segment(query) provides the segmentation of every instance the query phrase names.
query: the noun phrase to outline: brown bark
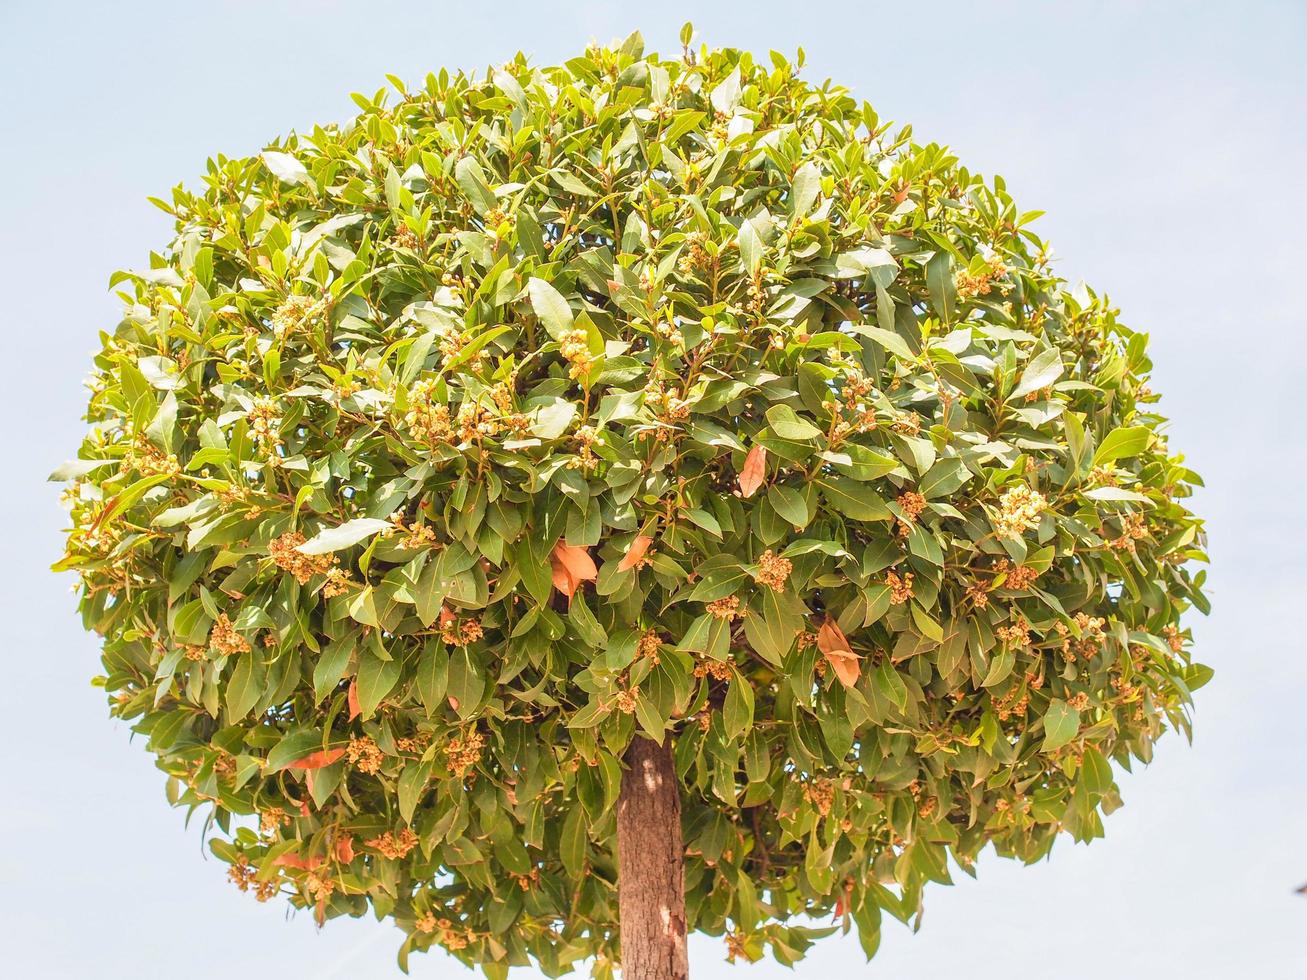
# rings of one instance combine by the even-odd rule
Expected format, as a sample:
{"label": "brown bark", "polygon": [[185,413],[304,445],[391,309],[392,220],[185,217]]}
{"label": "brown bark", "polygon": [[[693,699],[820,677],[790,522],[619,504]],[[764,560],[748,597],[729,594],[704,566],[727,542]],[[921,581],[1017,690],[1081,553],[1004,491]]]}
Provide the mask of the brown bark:
{"label": "brown bark", "polygon": [[688,973],[684,887],[684,856],[679,789],[669,738],[662,744],[637,736],[628,748],[617,811],[619,915],[623,980],[686,980]]}

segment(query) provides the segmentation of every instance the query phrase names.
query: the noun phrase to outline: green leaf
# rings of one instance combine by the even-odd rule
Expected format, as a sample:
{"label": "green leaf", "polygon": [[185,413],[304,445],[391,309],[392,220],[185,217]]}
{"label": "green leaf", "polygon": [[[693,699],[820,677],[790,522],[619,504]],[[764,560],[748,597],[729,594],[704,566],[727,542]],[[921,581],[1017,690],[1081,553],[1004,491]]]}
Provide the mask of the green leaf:
{"label": "green leaf", "polygon": [[1008,400],[1013,401],[1052,385],[1061,377],[1064,370],[1060,351],[1056,349],[1046,349],[1037,354],[1028,364],[1017,385],[1009,395]]}
{"label": "green leaf", "polygon": [[449,656],[443,644],[437,638],[428,642],[419,658],[415,680],[418,693],[428,718],[433,717],[443,706],[448,680]]}
{"label": "green leaf", "polygon": [[320,701],[336,686],[345,675],[357,639],[352,633],[330,643],[323,652],[314,667],[313,678],[315,700]]}
{"label": "green leaf", "polygon": [[577,404],[564,399],[556,398],[536,410],[531,426],[531,434],[543,440],[548,441],[559,438],[570,425],[577,412]]}
{"label": "green leaf", "polygon": [[261,155],[263,161],[269,170],[282,181],[292,184],[311,184],[311,179],[305,166],[296,158],[288,153],[276,151],[264,151]]}
{"label": "green leaf", "polygon": [[415,810],[428,784],[433,765],[429,760],[425,762],[408,762],[399,778],[397,786],[397,796],[400,813],[406,823],[412,824]]}
{"label": "green leaf", "polygon": [[307,556],[330,553],[350,547],[382,531],[393,528],[393,524],[389,521],[370,518],[358,518],[332,528],[324,529],[296,549]]}
{"label": "green leaf", "polygon": [[916,356],[904,338],[895,331],[881,327],[864,324],[854,324],[850,328],[853,332],[868,338],[906,362],[915,362]]}
{"label": "green leaf", "polygon": [[942,323],[947,327],[951,326],[955,318],[956,293],[953,277],[951,256],[946,251],[940,250],[926,263],[926,279],[932,307],[938,315]]}
{"label": "green leaf", "polygon": [[1063,699],[1053,698],[1043,718],[1045,737],[1040,750],[1046,753],[1054,750],[1070,742],[1079,732],[1079,712],[1069,706]]}
{"label": "green leaf", "polygon": [[401,665],[398,659],[384,660],[367,650],[360,654],[357,676],[357,692],[361,715],[365,719],[369,719],[374,715],[379,704],[388,695],[398,682],[401,672]]}
{"label": "green leaf", "polygon": [[737,66],[722,82],[713,89],[710,95],[710,101],[715,111],[725,116],[730,116],[738,103],[741,95],[741,72]]}
{"label": "green leaf", "polygon": [[1118,487],[1105,486],[1092,488],[1082,492],[1082,496],[1089,500],[1109,502],[1132,502],[1150,504],[1151,500],[1145,495],[1138,492]]}
{"label": "green leaf", "polygon": [[230,720],[235,721],[244,718],[262,696],[264,683],[264,672],[257,663],[254,654],[240,654],[227,687],[226,700]]}
{"label": "green leaf", "polygon": [[752,687],[745,677],[735,670],[723,706],[723,719],[728,737],[734,739],[747,732],[753,725],[755,697]]}
{"label": "green leaf", "polygon": [[767,490],[767,500],[780,516],[790,524],[797,528],[805,527],[811,519],[806,498],[794,488],[773,483]]}
{"label": "green leaf", "polygon": [[806,215],[813,205],[820,190],[821,171],[815,162],[809,161],[801,166],[795,173],[791,189],[789,204],[791,217],[800,217]]}
{"label": "green leaf", "polygon": [[297,729],[286,733],[268,754],[265,774],[280,771],[298,760],[323,749],[323,732],[311,729]]}
{"label": "green leaf", "polygon": [[756,272],[761,266],[764,246],[756,230],[748,219],[741,223],[737,238],[739,250],[746,269],[751,274]]}
{"label": "green leaf", "polygon": [[952,494],[973,476],[956,456],[938,460],[924,475],[919,482],[917,489],[928,500]]}
{"label": "green leaf", "polygon": [[765,413],[771,429],[781,439],[800,441],[814,439],[823,433],[809,421],[799,417],[793,409],[786,405],[774,405]]}
{"label": "green leaf", "polygon": [[1082,767],[1079,782],[1087,791],[1095,795],[1101,795],[1111,790],[1114,784],[1110,764],[1101,752],[1096,747],[1090,746],[1085,749],[1081,763]]}
{"label": "green leaf", "polygon": [[869,493],[864,485],[844,477],[825,477],[818,481],[821,492],[832,509],[852,519],[862,521],[889,521],[894,515],[877,495]]}
{"label": "green leaf", "polygon": [[64,463],[48,475],[47,480],[51,482],[64,482],[81,478],[105,466],[119,466],[118,460],[96,460],[76,459]]}
{"label": "green leaf", "polygon": [[561,340],[562,336],[573,328],[574,315],[567,301],[551,283],[533,276],[528,283],[528,291],[532,307],[537,317],[554,340]]}
{"label": "green leaf", "polygon": [[1135,457],[1147,448],[1151,433],[1150,429],[1144,426],[1117,428],[1109,433],[1100,444],[1093,457],[1093,464],[1098,466],[1120,459]]}
{"label": "green leaf", "polygon": [[457,701],[458,705],[456,712],[460,719],[467,720],[478,706],[485,690],[485,675],[479,664],[474,661],[467,647],[460,647],[450,656],[447,693]]}
{"label": "green leaf", "polygon": [[699,579],[689,597],[689,601],[709,602],[724,598],[733,594],[750,578],[747,570],[737,561],[724,556],[722,560],[711,566],[705,563]]}
{"label": "green leaf", "polygon": [[899,468],[899,461],[891,456],[854,443],[845,443],[839,452],[821,454],[823,458],[833,463],[837,471],[856,480],[866,482],[879,479]]}
{"label": "green leaf", "polygon": [[497,197],[487,182],[485,174],[476,158],[464,155],[455,165],[455,180],[478,214],[484,217],[489,211],[497,207]]}
{"label": "green leaf", "polygon": [[559,853],[560,859],[567,873],[575,880],[579,879],[585,869],[586,861],[585,857],[587,840],[584,811],[580,806],[574,806],[569,809],[563,821],[559,845]]}
{"label": "green leaf", "polygon": [[698,127],[699,123],[706,117],[707,113],[697,110],[686,110],[677,113],[662,135],[662,140],[665,145],[675,144],[685,134]]}

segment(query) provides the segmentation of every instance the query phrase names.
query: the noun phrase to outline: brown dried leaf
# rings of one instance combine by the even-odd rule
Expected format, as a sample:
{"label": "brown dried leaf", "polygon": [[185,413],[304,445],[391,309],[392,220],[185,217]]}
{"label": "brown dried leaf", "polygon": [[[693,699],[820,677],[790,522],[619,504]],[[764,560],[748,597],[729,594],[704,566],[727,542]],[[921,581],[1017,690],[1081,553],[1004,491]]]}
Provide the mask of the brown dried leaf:
{"label": "brown dried leaf", "polygon": [[746,498],[751,497],[764,483],[766,475],[766,449],[760,445],[755,445],[747,454],[744,465],[738,476],[738,484],[742,496]]}
{"label": "brown dried leaf", "polygon": [[640,534],[634,538],[618,566],[619,571],[627,571],[637,566],[643,558],[653,540],[650,536]]}

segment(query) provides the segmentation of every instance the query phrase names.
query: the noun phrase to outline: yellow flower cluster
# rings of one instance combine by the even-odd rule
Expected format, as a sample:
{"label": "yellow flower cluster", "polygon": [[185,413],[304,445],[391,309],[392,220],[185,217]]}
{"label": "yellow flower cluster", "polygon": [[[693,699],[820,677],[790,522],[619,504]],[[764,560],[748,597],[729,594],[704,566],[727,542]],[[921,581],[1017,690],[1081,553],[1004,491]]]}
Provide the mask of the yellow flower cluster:
{"label": "yellow flower cluster", "polygon": [[1100,617],[1091,617],[1081,611],[1072,618],[1080,634],[1079,639],[1073,639],[1067,626],[1059,622],[1056,626],[1057,631],[1063,638],[1062,650],[1065,658],[1073,663],[1078,657],[1086,659],[1092,658],[1101,648],[1105,640],[1105,620]]}
{"label": "yellow flower cluster", "polygon": [[662,646],[662,642],[656,630],[650,629],[643,633],[637,643],[637,657],[653,659],[654,664],[658,663],[659,654]]}
{"label": "yellow flower cluster", "polygon": [[257,869],[250,865],[247,857],[242,854],[237,859],[228,869],[228,877],[237,887],[241,892],[248,892],[251,886],[254,886],[256,898],[261,902],[266,902],[276,895],[280,889],[280,883],[276,878],[260,881],[257,877]]}
{"label": "yellow flower cluster", "polygon": [[770,588],[777,593],[784,593],[785,585],[793,569],[792,562],[788,559],[776,555],[771,549],[767,549],[759,558],[759,571],[757,577],[758,582]]}
{"label": "yellow flower cluster", "polygon": [[387,831],[377,837],[365,840],[364,844],[380,852],[384,857],[394,860],[400,860],[407,856],[419,843],[419,839],[413,831],[406,827],[397,834]]}
{"label": "yellow flower cluster", "polygon": [[1024,718],[1029,707],[1029,694],[1020,687],[1015,687],[1005,695],[993,701],[993,706],[999,720],[1006,721],[1013,717]]}
{"label": "yellow flower cluster", "polygon": [[393,246],[400,248],[407,248],[418,252],[423,246],[422,239],[407,225],[402,224],[393,232],[391,240]]}
{"label": "yellow flower cluster", "polygon": [[688,276],[701,269],[707,268],[711,262],[711,258],[704,246],[705,236],[700,232],[692,232],[686,236],[682,251],[678,261],[678,271],[683,275]]}
{"label": "yellow flower cluster", "polygon": [[1017,617],[1008,625],[996,627],[995,633],[998,638],[1006,647],[1024,647],[1030,643],[1030,626],[1024,617]]}
{"label": "yellow flower cluster", "polygon": [[748,289],[748,300],[745,308],[754,315],[760,315],[766,307],[767,296],[764,283],[763,271],[760,267],[752,275]]}
{"label": "yellow flower cluster", "polygon": [[633,689],[619,691],[615,697],[614,702],[617,709],[623,713],[628,714],[633,714],[636,708],[638,700],[638,688],[631,688]]}
{"label": "yellow flower cluster", "polygon": [[350,579],[348,573],[338,567],[333,567],[327,573],[327,579],[322,588],[321,593],[324,597],[330,598],[342,595],[357,587],[357,584]]}
{"label": "yellow flower cluster", "polygon": [[453,435],[450,411],[446,404],[434,401],[439,383],[433,379],[423,379],[415,383],[409,391],[409,408],[405,418],[406,425],[414,435],[430,444],[449,442]]}
{"label": "yellow flower cluster", "polygon": [[835,785],[832,780],[821,778],[815,778],[803,783],[803,796],[818,812],[823,817],[828,816],[833,805],[835,797]]}
{"label": "yellow flower cluster", "polygon": [[915,436],[920,432],[922,419],[917,413],[909,411],[902,414],[892,423],[891,427],[895,433],[911,436]]}
{"label": "yellow flower cluster", "polygon": [[465,401],[460,407],[456,420],[457,435],[460,442],[471,442],[480,438],[493,438],[501,432],[502,424],[488,408]]}
{"label": "yellow flower cluster", "polygon": [[998,257],[990,258],[988,267],[974,274],[965,269],[959,270],[955,276],[955,288],[960,299],[966,299],[990,294],[994,281],[1008,274],[1007,268]]}
{"label": "yellow flower cluster", "polygon": [[272,453],[283,442],[280,435],[281,417],[276,402],[270,399],[258,399],[247,415],[250,433],[256,444],[266,452]]}
{"label": "yellow flower cluster", "polygon": [[906,491],[898,496],[897,502],[904,513],[905,519],[910,522],[915,522],[916,519],[927,506],[926,498],[921,494],[913,491]]}
{"label": "yellow flower cluster", "polygon": [[733,672],[730,665],[726,662],[710,658],[704,658],[695,665],[693,673],[696,678],[710,677],[720,681],[727,681],[731,679]]}
{"label": "yellow flower cluster", "polygon": [[449,739],[445,746],[448,768],[451,774],[461,778],[480,761],[485,741],[484,736],[474,728],[470,728],[464,733]]}
{"label": "yellow flower cluster", "polygon": [[580,427],[574,435],[573,440],[577,447],[577,455],[569,459],[566,465],[570,469],[575,469],[588,473],[594,470],[599,462],[599,457],[594,454],[593,447],[601,441],[598,431],[593,426],[585,425]]}
{"label": "yellow flower cluster", "polygon": [[136,440],[125,462],[143,476],[164,475],[171,478],[180,474],[181,466],[176,455],[164,452],[147,439],[143,437]]}
{"label": "yellow flower cluster", "polygon": [[396,749],[401,752],[412,753],[422,753],[430,742],[431,738],[430,733],[418,732],[412,737],[399,737],[395,739]]}
{"label": "yellow flower cluster", "polygon": [[237,632],[226,613],[222,613],[218,617],[211,630],[209,641],[209,646],[220,655],[224,656],[249,652],[251,648],[249,642]]}
{"label": "yellow flower cluster", "polygon": [[275,334],[282,339],[314,322],[321,317],[326,308],[326,303],[324,299],[315,300],[311,297],[300,295],[289,295],[271,315],[270,320]]}
{"label": "yellow flower cluster", "polygon": [[327,573],[336,561],[335,556],[330,554],[316,555],[307,555],[297,550],[306,540],[303,534],[297,531],[290,531],[280,535],[269,544],[269,553],[276,565],[289,573],[301,584],[305,584],[315,575]]}
{"label": "yellow flower cluster", "polygon": [[336,882],[332,879],[315,871],[309,871],[306,875],[304,881],[304,891],[310,900],[316,903],[325,903],[336,890]]}
{"label": "yellow flower cluster", "polygon": [[683,334],[675,324],[657,319],[653,324],[654,333],[664,341],[675,347],[681,347],[684,343]]}
{"label": "yellow flower cluster", "polygon": [[887,584],[890,589],[890,604],[897,605],[905,603],[913,597],[913,573],[907,571],[901,575],[891,570],[887,575]]}
{"label": "yellow flower cluster", "polygon": [[449,950],[454,951],[465,948],[475,936],[470,930],[460,930],[455,928],[451,920],[444,918],[437,918],[433,913],[428,913],[416,919],[415,928],[425,934],[440,933],[436,941]]}
{"label": "yellow flower cluster", "polygon": [[1003,588],[1019,591],[1028,589],[1041,572],[1037,569],[1026,566],[1014,566],[1006,559],[1001,559],[993,566],[993,571],[996,578],[1001,575],[1005,576],[1003,583]]}
{"label": "yellow flower cluster", "polygon": [[346,757],[359,771],[370,774],[374,774],[380,771],[384,761],[384,755],[373,739],[366,736],[352,736],[346,749]]}
{"label": "yellow flower cluster", "polygon": [[291,819],[284,809],[276,806],[260,812],[259,819],[260,831],[264,834],[272,834],[281,827],[290,823]]}
{"label": "yellow flower cluster", "polygon": [[737,618],[741,615],[739,611],[740,600],[737,596],[733,595],[710,602],[706,605],[706,611],[717,619],[728,620]]}
{"label": "yellow flower cluster", "polygon": [[569,374],[572,379],[585,381],[591,370],[592,358],[589,348],[588,332],[584,329],[574,328],[564,332],[560,338],[560,354],[570,365]]}
{"label": "yellow flower cluster", "polygon": [[476,642],[484,635],[484,631],[479,621],[474,618],[470,618],[462,621],[452,616],[443,617],[439,627],[439,631],[442,641],[451,646],[463,646]]}
{"label": "yellow flower cluster", "polygon": [[1019,536],[1038,525],[1040,516],[1047,507],[1047,502],[1041,494],[1024,484],[1018,484],[1004,492],[999,501],[999,514],[995,524],[996,531],[1003,536]]}
{"label": "yellow flower cluster", "polygon": [[1109,547],[1116,550],[1127,550],[1133,555],[1136,551],[1137,542],[1148,535],[1145,516],[1141,513],[1128,514],[1123,518],[1121,534],[1109,542]]}

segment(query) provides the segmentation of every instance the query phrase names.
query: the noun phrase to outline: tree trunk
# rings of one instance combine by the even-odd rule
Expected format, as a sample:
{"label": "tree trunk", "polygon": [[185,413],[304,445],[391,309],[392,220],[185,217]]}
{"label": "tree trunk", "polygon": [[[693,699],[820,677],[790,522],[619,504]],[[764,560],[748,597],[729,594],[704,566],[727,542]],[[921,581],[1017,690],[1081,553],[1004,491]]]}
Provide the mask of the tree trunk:
{"label": "tree trunk", "polygon": [[688,975],[683,867],[684,854],[679,789],[669,738],[661,745],[637,735],[626,752],[617,816],[619,874],[618,879],[622,972],[624,980],[686,980]]}

